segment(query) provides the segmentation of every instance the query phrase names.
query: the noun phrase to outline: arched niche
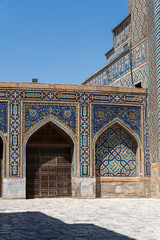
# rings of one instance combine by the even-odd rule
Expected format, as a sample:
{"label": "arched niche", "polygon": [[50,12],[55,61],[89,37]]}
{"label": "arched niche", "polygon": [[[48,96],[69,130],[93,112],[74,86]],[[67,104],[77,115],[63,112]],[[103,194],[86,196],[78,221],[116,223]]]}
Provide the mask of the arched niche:
{"label": "arched niche", "polygon": [[[26,192],[29,191],[28,189],[33,187],[28,187],[29,182],[27,178],[31,178],[34,183],[34,188],[35,194],[33,194],[33,197],[48,197],[65,196],[70,196],[72,191],[71,186],[71,180],[75,173],[74,171],[76,163],[76,154],[77,144],[74,136],[63,127],[59,127],[53,119],[47,119],[42,123],[37,126],[30,132],[24,142],[23,146],[25,150],[23,158],[25,162],[24,163],[24,176],[26,176]],[[69,180],[68,185],[69,190],[63,189],[65,181],[67,185],[67,175]],[[36,192],[37,186],[40,188],[39,193]],[[48,184],[50,188],[46,189],[46,184]],[[56,179],[61,179],[60,182]],[[29,193],[28,196],[32,197]],[[58,175],[61,174],[61,177]]]}
{"label": "arched niche", "polygon": [[136,177],[140,176],[141,172],[141,143],[139,138],[136,133],[121,121],[118,119],[116,119],[111,122],[105,126],[98,132],[94,138],[92,147],[93,151],[94,161],[95,176],[98,177]]}
{"label": "arched niche", "polygon": [[6,141],[5,137],[1,131],[0,132],[0,198],[3,197],[3,179],[5,176],[5,167],[6,161],[5,163],[6,159]]}

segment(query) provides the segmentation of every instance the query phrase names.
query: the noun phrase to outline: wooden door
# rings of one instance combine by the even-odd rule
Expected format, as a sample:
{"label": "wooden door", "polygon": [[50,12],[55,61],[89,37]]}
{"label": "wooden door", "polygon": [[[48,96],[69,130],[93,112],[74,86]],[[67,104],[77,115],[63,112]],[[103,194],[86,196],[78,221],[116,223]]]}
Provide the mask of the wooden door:
{"label": "wooden door", "polygon": [[3,152],[3,142],[1,136],[0,139],[0,199],[2,196],[2,166]]}
{"label": "wooden door", "polygon": [[27,145],[26,162],[27,171],[26,176],[26,180],[27,196],[28,198],[41,197],[52,197],[67,196],[71,196],[71,155],[72,147],[70,142],[66,138],[63,134],[53,127],[53,125],[48,124],[38,131],[29,141]]}
{"label": "wooden door", "polygon": [[0,159],[0,199],[2,196],[2,159]]}

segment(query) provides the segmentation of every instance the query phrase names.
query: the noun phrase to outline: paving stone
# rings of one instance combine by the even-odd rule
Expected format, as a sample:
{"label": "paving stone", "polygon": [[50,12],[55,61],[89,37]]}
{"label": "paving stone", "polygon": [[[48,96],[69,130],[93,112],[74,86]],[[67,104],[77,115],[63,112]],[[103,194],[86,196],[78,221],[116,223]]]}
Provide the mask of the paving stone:
{"label": "paving stone", "polygon": [[64,198],[60,199],[52,198],[54,199],[42,199],[20,200],[8,200],[0,199],[0,240],[22,240],[39,240],[37,239],[48,240],[105,240],[160,240],[160,199],[152,199],[134,198],[130,199],[124,198],[83,199]]}

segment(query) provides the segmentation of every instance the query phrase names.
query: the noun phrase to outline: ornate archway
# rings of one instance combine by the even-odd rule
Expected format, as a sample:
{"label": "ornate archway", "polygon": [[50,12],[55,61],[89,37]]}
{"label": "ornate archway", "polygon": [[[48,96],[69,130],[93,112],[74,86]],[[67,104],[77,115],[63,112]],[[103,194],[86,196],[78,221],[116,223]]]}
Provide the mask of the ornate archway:
{"label": "ornate archway", "polygon": [[99,132],[94,139],[94,145],[95,167],[95,173],[96,177],[135,177],[139,176],[141,169],[140,170],[141,148],[141,144],[139,139],[135,133],[128,127],[117,118],[110,123],[102,129]]}
{"label": "ornate archway", "polygon": [[61,129],[55,125],[51,122],[48,122],[42,126],[35,131],[29,138],[26,145],[26,193],[27,197],[48,197],[67,196],[71,196],[71,171],[73,151],[74,144],[71,138]]}
{"label": "ornate archway", "polygon": [[6,153],[7,143],[4,135],[0,130],[0,198],[3,197],[3,179],[6,175],[6,170],[5,172],[6,164]]}
{"label": "ornate archway", "polygon": [[0,199],[2,196],[2,166],[3,152],[3,141],[1,137],[0,138]]}

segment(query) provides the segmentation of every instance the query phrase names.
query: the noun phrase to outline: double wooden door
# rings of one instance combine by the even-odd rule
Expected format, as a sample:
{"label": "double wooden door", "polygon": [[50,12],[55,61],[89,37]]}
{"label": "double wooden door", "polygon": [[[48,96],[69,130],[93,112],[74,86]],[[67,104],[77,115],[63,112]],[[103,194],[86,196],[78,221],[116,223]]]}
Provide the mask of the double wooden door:
{"label": "double wooden door", "polygon": [[2,196],[2,166],[3,152],[3,142],[1,136],[0,139],[0,199]]}
{"label": "double wooden door", "polygon": [[2,196],[2,159],[0,159],[0,199]]}
{"label": "double wooden door", "polygon": [[54,129],[52,125],[47,125],[42,129],[34,136],[30,139],[27,145],[26,154],[26,165],[27,169],[26,176],[26,182],[27,196],[28,198],[41,197],[54,197],[71,196],[71,162],[72,148],[70,143],[63,134],[56,129]]}
{"label": "double wooden door", "polygon": [[[71,166],[70,162],[67,161],[67,154],[69,158],[71,154],[70,149],[64,148],[60,150],[62,151],[61,156],[62,157],[47,155],[44,156],[40,154],[38,155],[40,156],[28,155],[27,160],[27,197],[47,197],[70,196],[71,194]],[[29,150],[31,153],[31,148]]]}

